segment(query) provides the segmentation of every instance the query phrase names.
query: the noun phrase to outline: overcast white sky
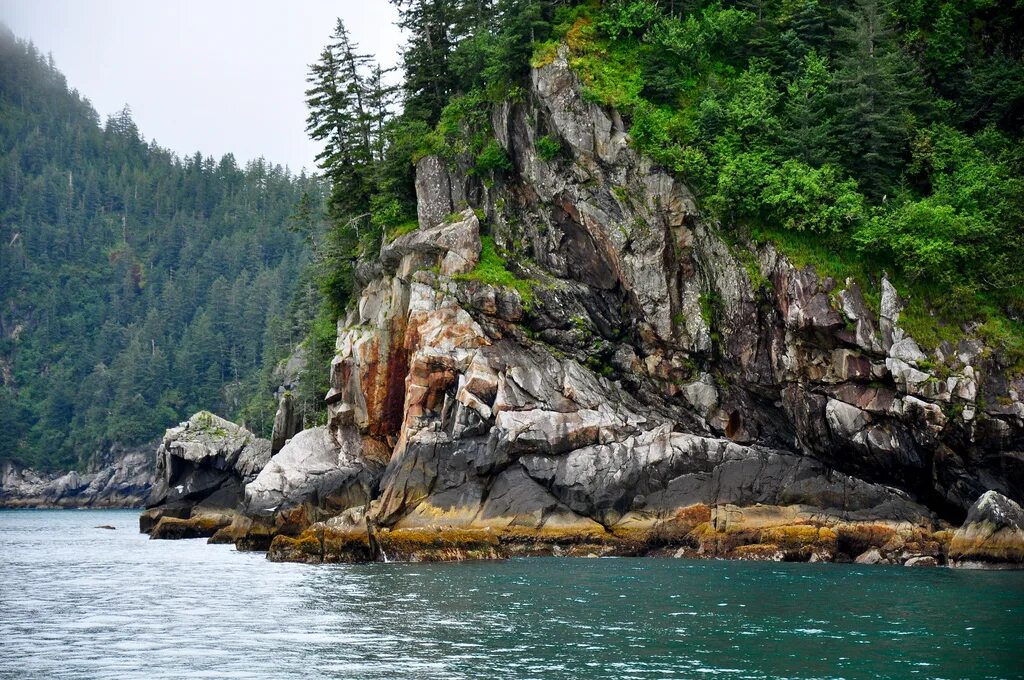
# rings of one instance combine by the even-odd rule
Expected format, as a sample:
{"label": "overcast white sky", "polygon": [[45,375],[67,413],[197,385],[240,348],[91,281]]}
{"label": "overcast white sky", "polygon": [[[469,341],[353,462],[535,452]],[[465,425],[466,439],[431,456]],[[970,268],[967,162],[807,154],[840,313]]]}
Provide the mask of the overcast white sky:
{"label": "overcast white sky", "polygon": [[19,37],[32,39],[42,52],[50,52],[71,86],[90,99],[102,119],[128,102],[142,134],[183,156],[199,151],[217,157],[230,151],[242,162],[260,156],[293,169],[313,168],[317,146],[306,137],[304,95],[307,66],[316,60],[340,15],[364,52],[376,55],[385,67],[397,63],[402,36],[394,24],[395,10],[387,0],[90,0],[0,0],[0,19]]}

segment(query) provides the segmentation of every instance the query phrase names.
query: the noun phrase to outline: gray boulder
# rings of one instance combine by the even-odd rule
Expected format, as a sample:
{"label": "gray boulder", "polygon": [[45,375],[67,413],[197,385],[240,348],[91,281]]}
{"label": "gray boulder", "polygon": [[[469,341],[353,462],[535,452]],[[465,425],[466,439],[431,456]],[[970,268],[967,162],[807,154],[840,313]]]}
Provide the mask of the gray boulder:
{"label": "gray boulder", "polygon": [[[479,219],[471,209],[466,209],[448,221],[444,220],[439,224],[426,228],[421,228],[382,245],[380,259],[383,266],[394,271],[404,259],[409,267],[426,268],[436,265],[441,273],[447,275],[463,274],[472,270],[478,262],[481,249]],[[412,272],[404,271],[401,275],[406,276]]]}
{"label": "gray boulder", "polygon": [[883,558],[880,551],[876,548],[872,548],[856,557],[855,562],[856,564],[869,565],[879,564],[883,562]]}
{"label": "gray boulder", "polygon": [[150,510],[140,522],[140,528],[154,526],[163,515],[185,518],[196,515],[198,511],[235,511],[241,506],[243,486],[253,480],[270,458],[270,441],[257,437],[249,430],[206,411],[200,411],[177,427],[167,431],[157,452],[157,480],[153,487],[147,506]]}
{"label": "gray boulder", "polygon": [[[375,494],[383,468],[383,462],[364,455],[363,442],[357,431],[349,427],[341,431],[337,440],[325,425],[302,431],[290,440],[278,454],[274,456],[253,481],[245,487],[245,512],[252,517],[268,523],[281,522],[307,524],[336,515],[350,508],[367,504]],[[291,516],[296,511],[304,517]]]}
{"label": "gray boulder", "polygon": [[1019,504],[997,492],[990,490],[983,494],[970,509],[964,523],[954,534],[949,549],[950,566],[962,568],[1024,568],[1024,511]]}

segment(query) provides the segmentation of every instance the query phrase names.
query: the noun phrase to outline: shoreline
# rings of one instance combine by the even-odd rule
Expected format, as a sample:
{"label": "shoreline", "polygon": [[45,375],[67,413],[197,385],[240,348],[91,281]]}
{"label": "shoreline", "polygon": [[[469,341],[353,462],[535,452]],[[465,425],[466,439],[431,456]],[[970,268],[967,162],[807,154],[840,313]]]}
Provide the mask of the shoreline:
{"label": "shoreline", "polygon": [[91,505],[72,505],[50,504],[15,503],[4,503],[0,505],[0,510],[136,510],[140,511],[146,509],[143,504],[122,505],[118,504],[105,505],[101,504]]}
{"label": "shoreline", "polygon": [[[696,543],[693,532],[673,540],[655,536],[626,537],[610,532],[606,535],[512,530],[439,528],[376,528],[373,534],[378,553],[374,556],[369,535],[366,531],[337,530],[315,525],[296,535],[275,534],[263,527],[250,525],[242,532],[236,522],[245,518],[236,517],[229,523],[204,517],[181,519],[167,517],[160,520],[194,529],[174,535],[150,536],[156,540],[205,540],[209,544],[232,544],[238,552],[263,553],[268,561],[313,564],[422,563],[441,562],[490,561],[534,557],[686,559],[704,561],[776,562],[850,564],[860,566],[903,566],[915,568],[952,568],[968,571],[1024,571],[1024,565],[971,559],[950,562],[948,555],[950,541],[937,541],[939,549],[912,553],[902,549],[902,558],[884,557],[879,547],[869,547],[859,555],[823,550],[821,544],[809,542],[792,542],[788,544],[743,542],[727,550],[714,550]],[[145,506],[4,504],[0,511],[141,511]],[[819,529],[810,525],[794,525],[786,528]],[[879,559],[858,559],[877,551]],[[718,532],[718,541],[727,536],[727,532]],[[784,527],[774,527],[777,536]]]}

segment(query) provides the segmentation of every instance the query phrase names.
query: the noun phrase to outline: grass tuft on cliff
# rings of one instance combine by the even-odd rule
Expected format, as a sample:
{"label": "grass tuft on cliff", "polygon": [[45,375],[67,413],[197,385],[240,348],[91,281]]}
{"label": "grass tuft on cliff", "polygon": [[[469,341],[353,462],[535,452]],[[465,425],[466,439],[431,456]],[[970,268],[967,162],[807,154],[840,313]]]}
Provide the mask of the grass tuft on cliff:
{"label": "grass tuft on cliff", "polygon": [[483,236],[481,240],[482,244],[480,259],[477,265],[471,272],[454,277],[456,280],[477,281],[488,285],[513,289],[518,293],[523,302],[524,306],[529,307],[534,303],[534,290],[537,284],[534,280],[520,278],[508,269],[506,261],[499,253],[492,236]]}

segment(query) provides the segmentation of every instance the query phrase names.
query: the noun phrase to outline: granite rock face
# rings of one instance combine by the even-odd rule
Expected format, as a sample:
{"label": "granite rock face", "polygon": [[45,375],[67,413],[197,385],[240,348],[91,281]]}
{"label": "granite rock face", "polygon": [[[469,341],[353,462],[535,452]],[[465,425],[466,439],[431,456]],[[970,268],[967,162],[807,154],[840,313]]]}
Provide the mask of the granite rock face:
{"label": "granite rock face", "polygon": [[289,441],[245,488],[243,506],[246,514],[269,524],[286,522],[299,525],[300,529],[318,519],[326,519],[350,508],[366,505],[376,492],[383,462],[364,456],[362,440],[352,428],[342,432],[339,441],[324,426],[302,431]]}
{"label": "granite rock face", "polygon": [[[535,72],[526,101],[498,106],[491,117],[495,135],[512,160],[514,171],[477,184],[440,159],[423,159],[417,169],[421,227],[398,246],[385,246],[379,268],[366,280],[355,311],[341,323],[332,379],[332,424],[351,423],[392,452],[369,518],[396,531],[428,528],[553,531],[610,536],[685,532],[695,549],[730,551],[733,538],[748,531],[763,555],[788,555],[804,526],[833,530],[807,539],[816,558],[857,555],[874,546],[889,564],[921,557],[941,560],[946,521],[958,521],[979,493],[993,487],[1018,496],[1023,488],[1018,456],[1024,425],[1016,409],[980,411],[979,390],[995,390],[1018,405],[1016,388],[1004,379],[982,384],[978,374],[998,375],[999,367],[968,346],[945,349],[942,374],[928,372],[936,364],[899,325],[903,301],[888,279],[881,279],[881,309],[872,310],[858,281],[839,282],[793,265],[771,245],[752,248],[742,258],[701,215],[690,189],[632,150],[619,115],[584,100],[564,53]],[[483,215],[514,276],[535,281],[532,298],[438,263],[472,260],[473,237],[441,238],[445,215],[467,203]],[[561,139],[563,154],[546,161],[534,149],[540,135]],[[457,221],[460,230],[478,228],[467,209]]]}

